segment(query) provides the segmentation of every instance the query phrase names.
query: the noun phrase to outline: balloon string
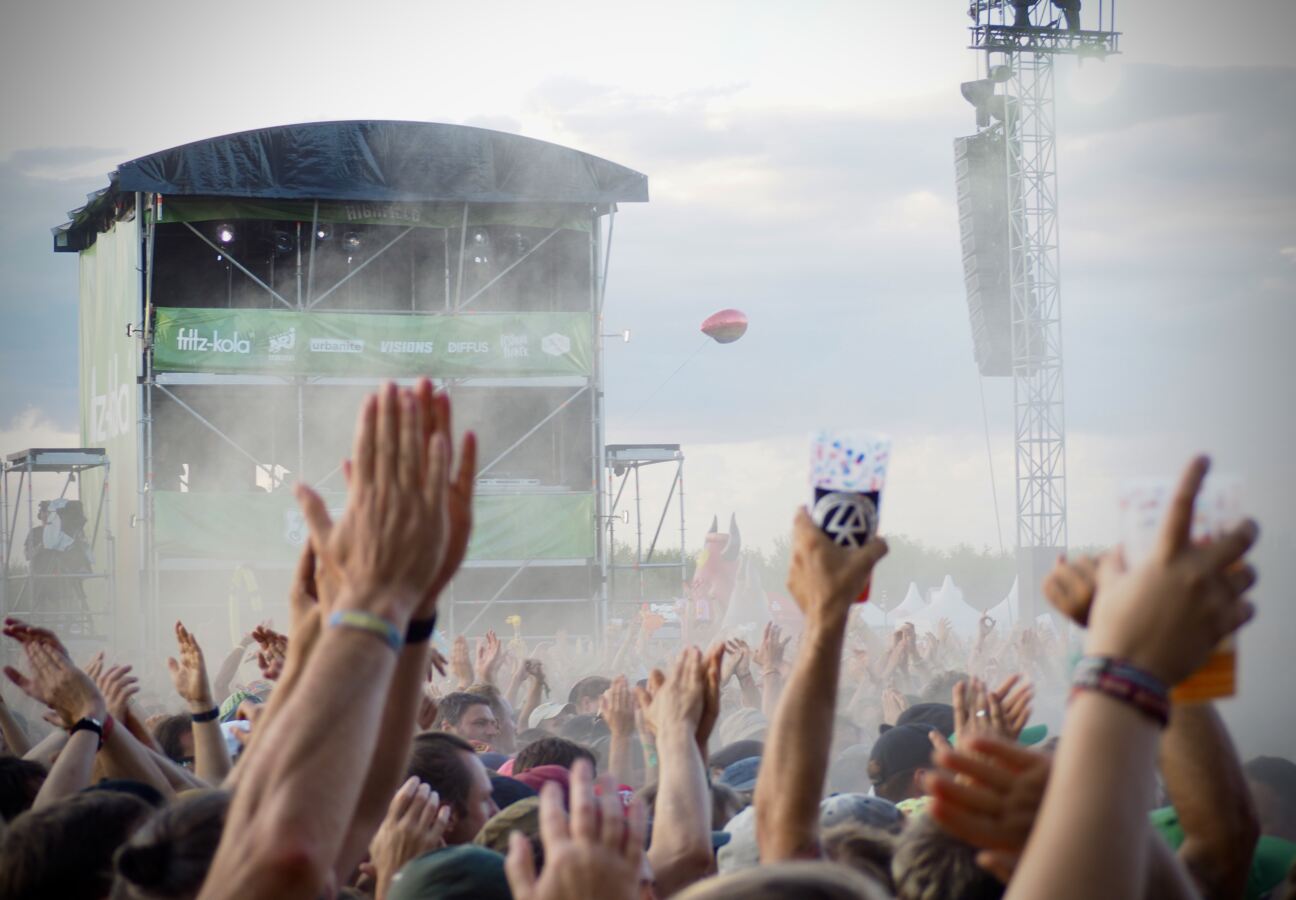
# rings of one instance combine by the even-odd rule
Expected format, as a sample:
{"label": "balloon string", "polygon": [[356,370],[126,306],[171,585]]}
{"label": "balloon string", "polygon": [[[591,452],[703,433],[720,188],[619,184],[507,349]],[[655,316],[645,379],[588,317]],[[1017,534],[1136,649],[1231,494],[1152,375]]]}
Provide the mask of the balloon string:
{"label": "balloon string", "polygon": [[702,341],[692,354],[688,357],[642,401],[631,411],[630,415],[636,414],[646,405],[682,370],[713,340],[709,337],[704,337]]}

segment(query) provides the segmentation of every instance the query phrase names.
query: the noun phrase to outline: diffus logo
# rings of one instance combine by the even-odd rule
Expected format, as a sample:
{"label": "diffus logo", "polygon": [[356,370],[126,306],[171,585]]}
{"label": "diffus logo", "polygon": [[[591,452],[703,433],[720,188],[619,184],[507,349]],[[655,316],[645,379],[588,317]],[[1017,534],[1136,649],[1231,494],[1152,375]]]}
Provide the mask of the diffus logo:
{"label": "diffus logo", "polygon": [[130,389],[126,383],[119,383],[117,375],[119,359],[115,353],[109,367],[108,384],[105,394],[98,393],[97,369],[92,367],[90,390],[91,397],[89,423],[89,438],[92,442],[99,443],[127,434],[130,428]]}
{"label": "diffus logo", "polygon": [[183,351],[226,354],[236,354],[247,355],[251,353],[252,346],[250,337],[241,336],[237,330],[230,336],[222,336],[219,330],[214,330],[208,335],[201,334],[197,328],[180,328],[177,333],[176,344],[177,349]]}

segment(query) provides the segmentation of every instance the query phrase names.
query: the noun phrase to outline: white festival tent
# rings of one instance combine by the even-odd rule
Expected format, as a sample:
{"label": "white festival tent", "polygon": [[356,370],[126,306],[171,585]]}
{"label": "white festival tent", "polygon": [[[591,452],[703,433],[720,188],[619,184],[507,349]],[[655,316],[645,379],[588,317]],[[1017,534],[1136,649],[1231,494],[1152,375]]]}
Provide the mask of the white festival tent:
{"label": "white festival tent", "polygon": [[981,613],[965,602],[962,591],[954,583],[951,577],[947,575],[940,588],[933,592],[932,602],[924,609],[924,615],[931,623],[937,623],[943,618],[949,620],[955,633],[964,637],[976,634]]}

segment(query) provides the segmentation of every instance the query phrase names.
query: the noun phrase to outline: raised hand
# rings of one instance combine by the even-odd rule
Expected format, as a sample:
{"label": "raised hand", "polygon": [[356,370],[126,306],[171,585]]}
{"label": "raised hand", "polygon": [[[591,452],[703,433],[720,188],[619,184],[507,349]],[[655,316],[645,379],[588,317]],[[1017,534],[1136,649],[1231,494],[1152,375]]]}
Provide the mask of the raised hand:
{"label": "raised hand", "polygon": [[809,620],[814,623],[845,622],[852,604],[868,584],[874,567],[888,552],[885,540],[875,536],[862,548],[854,549],[839,546],[817,527],[803,507],[796,515],[787,587],[794,600]]}
{"label": "raised hand", "polygon": [[1034,687],[1020,672],[1007,677],[991,695],[999,706],[1004,730],[1002,736],[1015,741],[1029,721],[1032,710],[1032,702],[1034,698]]}
{"label": "raised hand", "polygon": [[987,736],[978,736],[956,749],[938,745],[934,759],[942,771],[928,773],[925,788],[933,798],[929,810],[934,819],[953,835],[979,849],[976,862],[1005,883],[1009,881],[1036,819],[1051,770],[1052,756],[1022,748],[1013,741]]}
{"label": "raised hand", "polygon": [[743,639],[735,638],[725,642],[725,649],[728,655],[721,670],[721,685],[727,684],[730,678],[735,677],[742,679],[750,678],[750,665],[752,654],[752,649]]}
{"label": "raised hand", "polygon": [[1175,685],[1203,665],[1218,642],[1247,622],[1254,615],[1254,607],[1242,597],[1256,581],[1256,571],[1243,560],[1258,536],[1258,525],[1250,519],[1206,544],[1194,544],[1190,538],[1194,503],[1209,466],[1207,458],[1198,456],[1185,470],[1150,558],[1135,569],[1128,569],[1120,549],[1104,556],[1098,570],[1097,594],[1090,613],[1086,649],[1087,654],[1125,659],[1169,685]]}
{"label": "raised hand", "polygon": [[288,637],[263,624],[258,626],[251,634],[260,648],[256,654],[257,663],[265,680],[278,681],[283,673],[286,663],[288,647]]}
{"label": "raised hand", "polygon": [[[699,648],[689,647],[682,651],[669,675],[650,691],[644,715],[657,735],[670,728],[685,728],[691,733],[697,732],[707,707],[707,668]],[[650,686],[657,679],[650,678]],[[718,645],[722,653],[724,645]]]}
{"label": "raised hand", "polygon": [[93,718],[103,721],[107,714],[107,705],[103,696],[88,675],[74,666],[65,652],[60,652],[61,642],[38,639],[24,641],[24,649],[31,671],[30,677],[24,675],[15,668],[6,666],[3,672],[19,689],[35,700],[49,707],[57,716],[63,728],[68,728],[82,718]]}
{"label": "raised hand", "polygon": [[473,668],[470,658],[467,637],[460,634],[453,643],[450,665],[452,673],[456,679],[459,690],[464,690],[473,683]]}
{"label": "raised hand", "polygon": [[[446,497],[446,515],[447,535],[440,567],[420,609],[415,614],[416,618],[425,619],[434,614],[437,598],[453,578],[466,556],[472,525],[472,506],[477,464],[477,442],[475,434],[469,430],[463,436],[458,457],[458,469],[448,482]],[[429,426],[429,438],[436,433],[444,434],[448,449],[452,438],[452,418],[449,397],[443,393],[433,393],[430,381],[423,380],[415,391],[424,408],[425,421]],[[447,457],[447,473],[451,461]]]}
{"label": "raised hand", "polygon": [[188,703],[194,712],[205,712],[211,709],[214,704],[203,652],[195,637],[180,622],[176,622],[175,629],[179,659],[167,658],[167,666],[177,693]]}
{"label": "raised hand", "polygon": [[781,638],[781,628],[772,622],[765,624],[760,645],[753,654],[753,660],[761,669],[763,674],[770,674],[779,672],[782,665],[787,645],[791,638]]}
{"label": "raised hand", "polygon": [[487,683],[493,683],[500,666],[503,662],[502,645],[498,637],[493,630],[489,630],[484,638],[479,638],[476,647],[476,656],[475,673],[477,681]]}
{"label": "raised hand", "polygon": [[1059,557],[1054,568],[1045,579],[1042,586],[1043,593],[1056,610],[1081,627],[1086,627],[1097,585],[1098,560],[1093,557],[1081,556],[1068,560],[1064,555]]}
{"label": "raised hand", "polygon": [[106,703],[107,712],[121,722],[125,722],[129,715],[131,699],[140,691],[138,678],[131,675],[132,666],[124,665],[110,668],[95,681]]}
{"label": "raised hand", "polygon": [[518,831],[511,835],[505,870],[514,900],[564,900],[575,897],[598,897],[602,900],[630,900],[639,896],[646,816],[639,800],[632,801],[628,813],[623,813],[619,792],[609,780],[600,782],[601,797],[595,795],[590,763],[580,759],[572,768],[570,794],[571,818],[564,812],[561,789],[554,783],[546,784],[540,794],[540,832],[545,854],[544,871],[538,875],[530,842]]}
{"label": "raised hand", "polygon": [[298,498],[311,533],[311,543],[323,570],[339,584],[339,607],[369,612],[402,629],[416,611],[421,610],[444,562],[447,537],[448,445],[445,435],[437,431],[427,443],[423,405],[409,392],[403,392],[389,382],[376,397],[368,397],[361,408],[351,463],[347,511],[335,526],[319,494],[302,484],[297,485]]}
{"label": "raised hand", "polygon": [[392,878],[408,861],[445,846],[444,834],[447,829],[452,808],[450,804],[441,805],[438,793],[415,777],[410,777],[393,796],[384,820],[369,845],[370,865],[375,871],[377,883],[376,900],[385,900]]}
{"label": "raised hand", "polygon": [[614,679],[610,688],[599,699],[599,715],[607,724],[612,735],[628,736],[634,733],[635,725],[635,702],[626,677],[620,675]]}
{"label": "raised hand", "polygon": [[909,706],[908,701],[904,695],[893,687],[887,687],[882,694],[882,719],[884,723],[894,725]]}
{"label": "raised hand", "polygon": [[435,693],[432,685],[429,683],[424,686],[419,698],[419,706],[416,716],[416,723],[420,731],[428,731],[433,729],[436,723],[439,710],[438,698]]}

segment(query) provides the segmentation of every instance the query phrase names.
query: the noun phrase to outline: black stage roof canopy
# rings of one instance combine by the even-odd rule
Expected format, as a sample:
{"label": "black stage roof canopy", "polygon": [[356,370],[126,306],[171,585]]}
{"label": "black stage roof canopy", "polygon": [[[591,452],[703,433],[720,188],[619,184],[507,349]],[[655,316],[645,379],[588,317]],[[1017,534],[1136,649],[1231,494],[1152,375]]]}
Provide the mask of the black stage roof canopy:
{"label": "black stage roof canopy", "polygon": [[647,176],[609,161],[547,142],[481,128],[433,123],[375,120],[294,124],[227,135],[179,146],[124,163],[110,177],[110,187],[91,196],[87,205],[70,213],[72,221],[54,229],[56,250],[76,250],[93,242],[93,235],[122,205],[122,195],[138,191],[177,196],[201,196],[296,200],[310,199],[351,201],[585,204],[600,206],[648,200]]}

